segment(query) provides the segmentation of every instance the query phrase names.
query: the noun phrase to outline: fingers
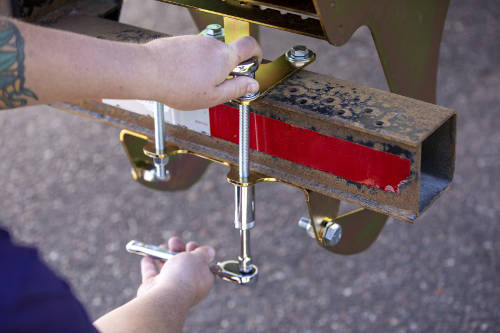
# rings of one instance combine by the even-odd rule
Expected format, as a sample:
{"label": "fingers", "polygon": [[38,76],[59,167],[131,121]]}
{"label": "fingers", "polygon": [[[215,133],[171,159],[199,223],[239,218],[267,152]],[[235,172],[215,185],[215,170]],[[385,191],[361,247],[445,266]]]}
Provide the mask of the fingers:
{"label": "fingers", "polygon": [[183,241],[179,237],[173,236],[175,237],[171,237],[168,241],[168,249],[169,249],[176,252],[180,252],[185,251],[185,245]]}
{"label": "fingers", "polygon": [[[235,99],[243,96],[247,94],[251,94],[256,93],[259,89],[259,85],[256,80],[246,77],[237,77],[237,78],[226,80],[216,87],[216,94],[218,98],[217,104],[224,103],[232,99]],[[256,40],[250,36],[241,38],[228,45],[230,52],[228,67],[229,65],[229,72],[236,67],[239,63],[252,57],[257,56],[260,62],[262,59],[262,51]]]}
{"label": "fingers", "polygon": [[199,244],[197,242],[191,241],[186,244],[186,251],[190,252],[194,250],[198,247],[199,247]]}
{"label": "fingers", "polygon": [[155,263],[153,258],[149,257],[145,257],[141,259],[141,273],[142,283],[144,283],[149,280],[156,276],[158,274]]}
{"label": "fingers", "polygon": [[208,246],[202,246],[197,248],[193,251],[191,253],[196,255],[200,257],[203,261],[207,263],[207,264],[213,261],[215,257],[215,251],[212,247]]}
{"label": "fingers", "polygon": [[234,51],[233,55],[230,61],[231,69],[243,61],[248,59],[256,55],[261,63],[262,57],[262,51],[258,43],[253,37],[249,36],[245,36],[233,42],[233,43],[229,44],[229,48]]}
{"label": "fingers", "polygon": [[217,95],[219,99],[216,104],[226,103],[227,101],[241,97],[247,94],[251,94],[256,93],[259,89],[259,85],[257,81],[248,77],[241,76],[233,79],[226,80],[218,86],[216,87]]}
{"label": "fingers", "polygon": [[[168,245],[164,244],[159,245],[160,248],[166,249],[177,252],[181,252],[185,251],[185,247],[184,242],[180,237],[174,236],[175,237],[171,237],[168,241]],[[164,261],[162,260],[158,260],[157,258],[156,263],[159,271],[161,271],[164,265]]]}

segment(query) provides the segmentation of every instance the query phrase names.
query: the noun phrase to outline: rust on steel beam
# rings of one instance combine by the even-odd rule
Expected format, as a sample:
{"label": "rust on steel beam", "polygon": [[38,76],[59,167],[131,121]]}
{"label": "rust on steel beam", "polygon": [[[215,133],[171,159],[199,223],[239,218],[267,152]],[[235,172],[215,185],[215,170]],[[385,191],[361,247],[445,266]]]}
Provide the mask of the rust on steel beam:
{"label": "rust on steel beam", "polygon": [[[348,41],[353,33],[362,25],[367,25],[372,34],[390,91],[406,96],[426,101],[432,103],[436,103],[437,70],[440,46],[449,0],[425,0],[421,1],[403,0],[313,0],[316,11],[328,40],[335,45],[342,45]],[[382,217],[374,212],[367,212],[372,220],[378,220]],[[361,212],[359,216],[364,216],[365,212]]]}
{"label": "rust on steel beam", "polygon": [[[251,170],[321,194],[359,204],[364,207],[408,221],[412,221],[449,186],[453,174],[456,116],[454,111],[431,104],[306,71],[294,75],[277,86],[266,96],[252,105],[253,117],[287,130],[295,130],[348,149],[320,151],[304,142],[303,155],[313,154],[313,159],[320,161],[334,157],[335,161],[332,165],[348,166],[352,163],[369,173],[378,166],[383,174],[390,175],[393,164],[378,165],[378,158],[394,161],[407,170],[407,174],[397,183],[383,187],[373,179],[349,179],[349,175],[339,174],[302,164],[294,158],[280,158],[259,148],[251,151]],[[237,164],[238,145],[225,138],[207,135],[192,131],[184,127],[167,124],[167,142],[202,156],[229,164]],[[56,107],[100,120],[122,128],[126,128],[153,138],[153,118],[102,104],[96,101],[82,101],[71,103],[55,103]],[[60,19],[52,27],[65,29],[109,39],[139,42],[158,37],[157,33],[97,18],[73,16],[69,19]],[[365,153],[374,157],[368,165],[364,165],[362,159]],[[263,128],[259,135],[270,135],[274,133]],[[354,150],[359,155],[351,155]]]}

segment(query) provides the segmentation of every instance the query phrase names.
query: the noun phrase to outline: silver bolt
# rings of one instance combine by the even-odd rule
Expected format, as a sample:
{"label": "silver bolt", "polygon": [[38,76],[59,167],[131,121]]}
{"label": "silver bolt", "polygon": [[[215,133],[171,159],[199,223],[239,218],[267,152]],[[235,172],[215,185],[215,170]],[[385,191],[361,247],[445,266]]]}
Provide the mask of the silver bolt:
{"label": "silver bolt", "polygon": [[[154,114],[155,136],[155,142],[156,154],[160,155],[164,155],[165,151],[165,147],[164,145],[166,133],[165,132],[164,107],[162,103],[157,102],[157,107]],[[155,178],[159,180],[167,181],[170,175],[166,167],[168,163],[168,157],[158,157],[153,159],[155,167]]]}
{"label": "silver bolt", "polygon": [[239,176],[241,181],[246,182],[248,178],[249,174],[249,106],[241,104],[239,106],[239,168]]}
{"label": "silver bolt", "polygon": [[235,228],[241,230],[246,230],[254,228],[255,224],[255,202],[254,198],[255,194],[255,186],[235,186],[235,214],[234,216]]}
{"label": "silver bolt", "polygon": [[207,24],[206,30],[212,33],[212,35],[216,35],[221,33],[223,30],[222,26],[219,24],[209,24],[208,26]]}
{"label": "silver bolt", "polygon": [[164,104],[157,102],[156,105],[156,109],[154,114],[155,136],[155,146],[157,154],[164,154],[165,127],[164,112]]}
{"label": "silver bolt", "polygon": [[298,226],[301,228],[305,229],[307,233],[310,237],[315,238],[314,229],[313,227],[310,219],[306,217],[301,217],[298,222]]}
{"label": "silver bolt", "polygon": [[[240,275],[251,275],[251,272],[255,272],[256,268],[252,263],[250,251],[250,230],[254,224],[254,211],[253,184],[242,189],[240,185],[235,186],[235,225],[240,227],[240,255],[238,258],[238,267]],[[239,174],[240,182],[248,182],[249,172],[249,117],[250,109],[247,103],[244,104],[240,103],[239,108]],[[239,64],[231,73],[234,77],[241,76],[247,76],[255,79],[255,72],[259,65],[258,60],[255,56]],[[249,101],[255,99],[259,93],[254,94],[248,94],[239,99],[242,101]]]}
{"label": "silver bolt", "polygon": [[328,247],[332,247],[338,244],[341,239],[342,235],[342,227],[338,224],[334,222],[328,222],[324,228],[323,231],[322,236],[322,240],[323,246]]}
{"label": "silver bolt", "polygon": [[304,57],[308,56],[310,52],[305,46],[300,45],[292,48],[292,55],[295,57]]}
{"label": "silver bolt", "polygon": [[298,222],[299,227],[300,227],[307,230],[310,226],[311,228],[311,220],[309,218],[305,217],[301,217]]}
{"label": "silver bolt", "polygon": [[312,59],[313,55],[312,51],[306,47],[302,45],[297,45],[288,50],[285,55],[288,61],[297,67],[301,67],[308,63]]}
{"label": "silver bolt", "polygon": [[224,40],[224,31],[223,27],[219,24],[210,24],[206,26],[206,27],[201,33],[201,35],[215,38],[219,40]]}
{"label": "silver bolt", "polygon": [[[235,224],[241,223],[240,238],[241,242],[240,247],[240,255],[238,258],[240,273],[248,273],[252,270],[253,266],[250,253],[250,231],[247,222],[251,222],[251,228],[254,225],[255,221],[247,221],[247,216],[254,216],[254,204],[253,197],[247,196],[245,202],[242,200],[235,202],[236,210],[239,210],[241,214],[241,221],[239,221],[239,216],[235,216]],[[247,182],[249,175],[249,106],[241,104],[239,106],[239,177],[241,182]],[[236,196],[242,189],[237,186],[235,188]],[[253,185],[251,191],[253,194]]]}
{"label": "silver bolt", "polygon": [[[249,147],[249,106],[246,104],[240,104],[239,107],[239,176],[242,181],[246,181],[249,175],[248,164],[249,166],[249,157],[248,153]],[[255,72],[258,68],[259,65],[257,57],[252,57],[239,64],[230,74],[235,77],[240,76],[247,76],[255,79]],[[258,96],[258,92],[255,94],[248,94],[242,97],[241,100],[251,100]]]}

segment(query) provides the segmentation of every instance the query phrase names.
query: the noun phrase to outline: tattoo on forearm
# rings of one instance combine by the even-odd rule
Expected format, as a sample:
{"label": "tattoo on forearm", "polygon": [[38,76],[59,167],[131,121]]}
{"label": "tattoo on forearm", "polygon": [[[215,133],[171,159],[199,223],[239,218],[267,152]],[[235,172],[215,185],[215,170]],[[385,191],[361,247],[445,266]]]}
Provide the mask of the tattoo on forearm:
{"label": "tattoo on forearm", "polygon": [[25,79],[24,56],[24,40],[19,30],[13,23],[6,19],[0,19],[0,109],[12,108],[22,106],[27,104],[27,98],[39,99],[34,92],[24,87]]}

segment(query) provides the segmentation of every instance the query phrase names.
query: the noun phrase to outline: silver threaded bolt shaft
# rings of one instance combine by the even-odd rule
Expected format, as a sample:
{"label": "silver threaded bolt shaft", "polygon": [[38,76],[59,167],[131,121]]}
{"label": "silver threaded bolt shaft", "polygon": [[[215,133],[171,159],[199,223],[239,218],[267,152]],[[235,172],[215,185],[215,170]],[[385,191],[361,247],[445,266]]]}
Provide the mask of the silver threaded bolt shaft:
{"label": "silver threaded bolt shaft", "polygon": [[[239,176],[241,182],[247,182],[249,174],[249,106],[245,104],[240,104],[239,107]],[[240,248],[239,265],[240,272],[245,273],[249,273],[253,268],[250,251],[250,230],[246,229],[240,231],[241,244]],[[245,209],[250,209],[252,208],[245,204]]]}
{"label": "silver threaded bolt shaft", "polygon": [[[242,187],[235,187],[235,198],[238,198],[238,192],[241,196],[245,192],[245,199],[241,198],[235,202],[236,206],[235,223],[240,230],[240,255],[238,258],[239,269],[240,273],[247,274],[251,273],[254,268],[251,257],[250,246],[250,230],[253,226],[254,206],[253,196],[253,188],[245,187],[244,192]],[[239,175],[240,183],[247,183],[249,176],[249,123],[250,109],[247,102],[254,99],[259,95],[257,94],[248,94],[242,97],[239,107]],[[234,76],[247,76],[253,78],[258,67],[258,59],[254,57],[241,63],[230,73]],[[250,197],[248,192],[252,193]]]}
{"label": "silver threaded bolt shaft", "polygon": [[164,154],[164,141],[165,137],[164,114],[164,105],[161,103],[157,102],[156,104],[157,104],[156,110],[154,114],[155,134],[155,143],[156,153],[160,155]]}
{"label": "silver threaded bolt shaft", "polygon": [[239,173],[240,181],[245,182],[248,180],[249,172],[249,106],[245,104],[240,104],[239,107]]}

